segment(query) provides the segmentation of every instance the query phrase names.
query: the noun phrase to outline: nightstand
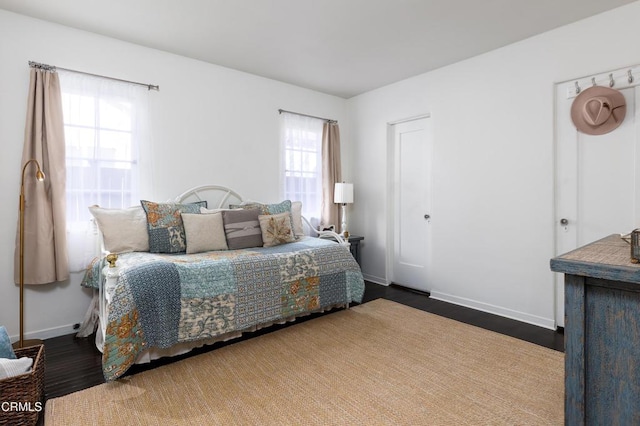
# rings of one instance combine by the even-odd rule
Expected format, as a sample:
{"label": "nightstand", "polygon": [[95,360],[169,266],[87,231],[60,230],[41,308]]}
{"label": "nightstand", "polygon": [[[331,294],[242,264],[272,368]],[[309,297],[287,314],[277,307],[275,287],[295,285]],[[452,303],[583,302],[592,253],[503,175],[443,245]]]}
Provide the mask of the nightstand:
{"label": "nightstand", "polygon": [[348,239],[348,240],[350,244],[350,251],[352,255],[359,265],[361,260],[360,257],[360,250],[359,246],[361,241],[365,238],[361,236],[350,235]]}

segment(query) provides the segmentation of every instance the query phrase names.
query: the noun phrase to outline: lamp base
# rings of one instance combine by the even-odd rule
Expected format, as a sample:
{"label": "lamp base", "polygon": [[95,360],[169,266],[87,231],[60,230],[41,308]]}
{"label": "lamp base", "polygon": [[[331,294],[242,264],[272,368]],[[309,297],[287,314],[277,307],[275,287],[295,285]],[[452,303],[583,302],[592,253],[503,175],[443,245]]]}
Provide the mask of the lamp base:
{"label": "lamp base", "polygon": [[19,349],[34,346],[40,345],[44,344],[43,340],[39,339],[24,339],[23,342],[22,346],[20,346],[20,342],[19,340],[16,342],[12,344],[13,349]]}
{"label": "lamp base", "polygon": [[342,205],[342,214],[341,231],[342,233],[346,232],[347,228],[347,214],[346,209],[347,205],[348,204],[344,203]]}

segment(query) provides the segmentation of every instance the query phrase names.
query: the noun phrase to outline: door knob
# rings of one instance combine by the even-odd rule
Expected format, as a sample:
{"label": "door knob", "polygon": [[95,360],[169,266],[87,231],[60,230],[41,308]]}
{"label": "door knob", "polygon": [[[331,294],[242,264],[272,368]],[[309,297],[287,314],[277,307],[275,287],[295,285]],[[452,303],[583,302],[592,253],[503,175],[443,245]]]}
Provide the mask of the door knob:
{"label": "door knob", "polygon": [[425,214],[424,217],[424,219],[430,219],[430,215],[429,214]]}
{"label": "door knob", "polygon": [[569,221],[567,220],[569,219],[563,218],[560,220],[560,224],[564,226],[564,225],[568,225]]}

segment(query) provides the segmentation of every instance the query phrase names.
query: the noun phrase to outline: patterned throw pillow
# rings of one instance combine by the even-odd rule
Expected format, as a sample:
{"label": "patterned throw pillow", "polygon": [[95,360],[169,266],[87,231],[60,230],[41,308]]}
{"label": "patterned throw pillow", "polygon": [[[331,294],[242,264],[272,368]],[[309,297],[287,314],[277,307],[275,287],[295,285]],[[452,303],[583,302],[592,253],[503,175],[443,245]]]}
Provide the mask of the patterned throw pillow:
{"label": "patterned throw pillow", "polygon": [[290,200],[286,200],[276,204],[264,204],[252,202],[247,203],[243,204],[233,204],[229,205],[229,209],[236,209],[241,208],[247,210],[255,209],[260,210],[260,214],[266,215],[275,214],[286,212],[291,212],[291,206],[292,204]]}
{"label": "patterned throw pillow", "polygon": [[177,253],[186,251],[186,240],[183,222],[181,217],[181,213],[187,213],[200,214],[200,207],[207,207],[206,201],[200,201],[188,204],[170,203],[157,203],[145,200],[141,200],[142,206],[146,213],[147,219],[147,226],[149,238],[149,251],[153,253]]}
{"label": "patterned throw pillow", "polygon": [[286,212],[291,213],[291,204],[292,204],[290,200],[285,200],[280,203],[276,204],[270,204],[265,206],[263,210],[263,214],[277,214]]}
{"label": "patterned throw pillow", "polygon": [[294,239],[298,237],[295,234],[295,230],[296,228],[293,216],[292,202],[289,200],[285,200],[280,203],[267,205],[265,209],[263,210],[263,214],[272,215],[284,213],[288,213],[290,222],[291,223],[291,227],[294,231]]}
{"label": "patterned throw pillow", "polygon": [[256,209],[249,209],[247,210],[231,210],[223,211],[222,214],[226,237],[227,245],[230,250],[263,246],[260,224],[258,218],[260,214],[260,210]]}
{"label": "patterned throw pillow", "polygon": [[12,347],[11,343],[10,338],[4,326],[0,326],[0,358],[16,359],[16,356]]}
{"label": "patterned throw pillow", "polygon": [[229,204],[229,209],[233,210],[244,209],[249,210],[256,209],[262,211],[264,204],[253,202],[245,202],[247,203],[237,204]]}
{"label": "patterned throw pillow", "polygon": [[260,225],[264,247],[269,247],[287,243],[294,242],[296,238],[292,227],[291,214],[288,212],[269,215],[260,215],[259,218]]}

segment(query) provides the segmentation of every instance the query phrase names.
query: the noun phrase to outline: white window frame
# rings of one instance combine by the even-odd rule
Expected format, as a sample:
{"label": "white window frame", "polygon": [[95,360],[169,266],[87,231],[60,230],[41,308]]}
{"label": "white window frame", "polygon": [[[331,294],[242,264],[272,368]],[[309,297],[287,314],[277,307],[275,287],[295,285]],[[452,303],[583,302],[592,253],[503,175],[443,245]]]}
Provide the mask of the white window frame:
{"label": "white window frame", "polygon": [[324,120],[290,113],[282,112],[282,185],[283,197],[292,201],[302,201],[302,214],[314,222],[319,221],[322,202],[322,132]]}

